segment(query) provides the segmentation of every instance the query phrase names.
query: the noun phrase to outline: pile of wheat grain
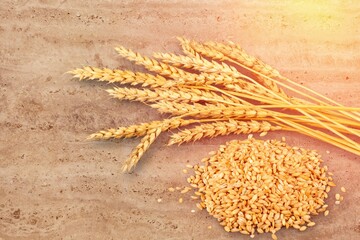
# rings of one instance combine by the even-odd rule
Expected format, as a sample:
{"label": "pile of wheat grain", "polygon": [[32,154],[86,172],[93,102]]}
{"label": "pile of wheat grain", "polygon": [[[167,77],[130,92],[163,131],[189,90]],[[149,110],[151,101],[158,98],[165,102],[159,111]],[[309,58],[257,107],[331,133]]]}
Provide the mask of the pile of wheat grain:
{"label": "pile of wheat grain", "polygon": [[317,152],[295,147],[291,147],[282,141],[271,140],[265,141],[251,139],[240,141],[232,141],[222,146],[210,157],[202,160],[203,164],[193,166],[194,175],[188,178],[188,182],[196,189],[195,194],[201,198],[201,202],[196,205],[201,209],[206,209],[208,213],[217,219],[227,232],[238,232],[251,235],[253,238],[255,232],[260,233],[271,232],[273,239],[277,239],[275,233],[283,227],[291,227],[303,231],[316,224],[311,220],[311,216],[323,212],[326,216],[328,212],[325,202],[331,187],[336,185],[332,182],[332,178],[327,172],[327,167],[321,167],[322,160]]}
{"label": "pile of wheat grain", "polygon": [[[355,154],[360,155],[360,112],[359,108],[344,107],[334,101],[300,85],[283,76],[276,70],[255,57],[249,55],[237,44],[231,42],[227,43],[206,42],[202,43],[183,38],[179,38],[181,46],[185,55],[178,55],[166,53],[155,53],[153,58],[145,57],[123,47],[115,48],[118,53],[129,60],[141,65],[154,74],[124,70],[114,70],[106,68],[87,67],[76,69],[70,72],[79,79],[96,80],[126,85],[130,87],[117,87],[107,90],[110,95],[121,100],[140,101],[162,113],[172,116],[163,120],[104,130],[93,134],[88,138],[98,140],[104,140],[116,138],[142,137],[139,144],[132,152],[122,167],[123,172],[127,172],[132,170],[149,147],[162,132],[195,124],[196,126],[172,135],[169,144],[180,144],[186,142],[198,140],[204,137],[214,137],[219,135],[261,132],[264,136],[268,131],[278,130],[295,131],[331,144]],[[294,93],[303,98],[291,97]]]}

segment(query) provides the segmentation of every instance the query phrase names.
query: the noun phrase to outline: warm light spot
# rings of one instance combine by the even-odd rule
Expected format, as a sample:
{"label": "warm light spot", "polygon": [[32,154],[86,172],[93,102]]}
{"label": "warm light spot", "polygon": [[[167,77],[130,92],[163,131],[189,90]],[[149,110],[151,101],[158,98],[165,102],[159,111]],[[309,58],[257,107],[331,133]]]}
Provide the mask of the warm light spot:
{"label": "warm light spot", "polygon": [[334,40],[347,32],[349,23],[346,14],[351,6],[351,1],[321,0],[295,0],[291,1],[273,1],[285,17],[289,27],[291,27],[294,32],[302,32],[306,35],[310,35],[312,39],[323,39]]}

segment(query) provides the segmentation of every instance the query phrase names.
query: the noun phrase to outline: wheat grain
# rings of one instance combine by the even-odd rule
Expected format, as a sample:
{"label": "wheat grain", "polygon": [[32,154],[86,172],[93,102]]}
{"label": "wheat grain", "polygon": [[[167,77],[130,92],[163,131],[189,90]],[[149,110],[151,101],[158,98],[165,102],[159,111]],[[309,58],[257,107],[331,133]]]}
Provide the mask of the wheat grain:
{"label": "wheat grain", "polygon": [[[312,214],[317,214],[327,208],[323,201],[327,196],[325,189],[329,184],[330,178],[326,176],[327,169],[320,166],[321,160],[316,152],[308,150],[291,147],[280,141],[273,140],[263,141],[252,139],[229,142],[208,158],[202,160],[203,165],[194,165],[194,176],[189,177],[189,183],[196,188],[195,194],[201,196],[201,202],[196,205],[201,209],[205,208],[211,216],[217,219],[227,232],[239,232],[245,234],[252,234],[256,231],[260,233],[267,232],[273,233],[273,238],[276,239],[275,233],[283,227],[291,227],[303,231],[307,229],[306,225],[315,226],[310,220]],[[325,215],[329,214],[326,209]]]}

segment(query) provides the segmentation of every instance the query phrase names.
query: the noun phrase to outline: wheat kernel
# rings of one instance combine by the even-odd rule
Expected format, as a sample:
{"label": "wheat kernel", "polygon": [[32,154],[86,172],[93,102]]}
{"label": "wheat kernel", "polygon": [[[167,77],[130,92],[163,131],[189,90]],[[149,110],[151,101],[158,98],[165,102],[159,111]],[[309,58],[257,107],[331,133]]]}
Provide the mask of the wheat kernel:
{"label": "wheat kernel", "polygon": [[335,204],[338,205],[340,204],[340,201],[335,201]]}
{"label": "wheat kernel", "polygon": [[158,199],[157,200],[158,203],[162,202],[162,199],[160,198]]}
{"label": "wheat kernel", "polygon": [[179,198],[178,201],[179,203],[183,203],[183,198]]}
{"label": "wheat kernel", "polygon": [[304,231],[308,228],[306,226],[302,226],[302,228],[301,226],[299,230],[302,231]]}
{"label": "wheat kernel", "polygon": [[273,233],[271,236],[273,240],[277,240],[278,239],[276,235]]}
{"label": "wheat kernel", "polygon": [[324,212],[324,216],[328,216],[329,212],[329,210],[327,210]]}
{"label": "wheat kernel", "polygon": [[335,194],[335,199],[339,201],[340,199],[340,194],[336,193],[338,194]]}
{"label": "wheat kernel", "polygon": [[195,210],[191,210],[192,213],[195,213]]}
{"label": "wheat kernel", "polygon": [[268,133],[269,132],[262,132],[262,134],[261,132],[259,136],[262,137],[266,136]]}
{"label": "wheat kernel", "polygon": [[189,164],[187,165],[186,166],[186,167],[192,169],[193,167],[193,166]]}
{"label": "wheat kernel", "polygon": [[187,169],[183,169],[182,171],[185,175],[186,173],[187,175],[188,171]]}
{"label": "wheat kernel", "polygon": [[343,187],[341,187],[341,191],[345,193],[346,191],[347,190]]}
{"label": "wheat kernel", "polygon": [[344,199],[344,197],[342,195],[340,198],[340,201],[343,201]]}
{"label": "wheat kernel", "polygon": [[186,187],[180,192],[183,194],[188,192],[191,188]]}
{"label": "wheat kernel", "polygon": [[309,227],[315,226],[315,222],[310,222],[306,225]]}
{"label": "wheat kernel", "polygon": [[176,190],[172,187],[170,187],[169,189],[168,187],[168,191],[173,192]]}
{"label": "wheat kernel", "polygon": [[208,229],[212,229],[212,226],[210,225],[209,224]]}

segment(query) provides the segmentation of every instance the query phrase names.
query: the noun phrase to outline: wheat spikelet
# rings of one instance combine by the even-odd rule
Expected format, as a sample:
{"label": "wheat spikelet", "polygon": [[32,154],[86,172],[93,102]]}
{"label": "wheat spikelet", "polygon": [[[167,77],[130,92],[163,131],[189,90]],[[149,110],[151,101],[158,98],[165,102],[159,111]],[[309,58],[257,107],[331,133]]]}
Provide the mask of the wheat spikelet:
{"label": "wheat spikelet", "polygon": [[92,80],[96,79],[100,81],[106,81],[111,83],[115,83],[135,85],[139,85],[143,87],[149,87],[153,88],[165,86],[170,86],[176,84],[172,81],[168,81],[163,77],[159,75],[153,76],[155,75],[139,72],[134,72],[126,70],[113,70],[108,68],[104,68],[100,69],[101,68],[92,67],[86,66],[88,67],[78,68],[68,73],[75,75],[73,76],[80,79],[78,80],[83,80],[87,79]]}
{"label": "wheat spikelet", "polygon": [[188,102],[211,101],[226,101],[230,104],[234,104],[234,101],[226,96],[222,96],[215,93],[211,91],[204,91],[204,90],[183,88],[179,87],[180,88],[161,89],[157,89],[151,90],[147,89],[127,88],[120,88],[108,89],[107,92],[112,96],[119,99],[124,100],[133,100],[143,102],[154,102],[162,100],[166,100],[178,102]]}
{"label": "wheat spikelet", "polygon": [[244,121],[231,120],[227,121],[216,122],[207,124],[202,124],[193,128],[183,130],[178,133],[172,135],[169,141],[168,145],[179,144],[192,141],[196,141],[204,137],[215,137],[220,135],[237,134],[245,134],[261,132],[266,132],[275,130],[279,130],[282,128],[278,126],[272,126],[269,122],[263,121],[264,122],[254,121]]}
{"label": "wheat spikelet", "polygon": [[162,121],[155,121],[133,125],[125,127],[114,128],[100,131],[96,133],[92,134],[87,138],[90,140],[107,140],[112,138],[116,139],[125,138],[130,138],[143,136],[147,134],[150,129],[158,128],[160,125],[162,131],[165,131],[198,122],[198,120],[192,119],[170,118],[172,119],[166,119]]}
{"label": "wheat spikelet", "polygon": [[140,143],[131,153],[129,157],[125,162],[122,167],[122,171],[125,172],[130,172],[136,165],[145,152],[160,134],[162,131],[162,127],[160,126],[156,128],[154,128],[149,130],[146,135],[142,138]]}
{"label": "wheat spikelet", "polygon": [[190,47],[190,40],[187,39],[183,37],[177,37],[178,41],[180,42],[180,46],[181,46],[184,53],[188,56],[193,57],[197,55],[196,51],[194,51],[194,49]]}

